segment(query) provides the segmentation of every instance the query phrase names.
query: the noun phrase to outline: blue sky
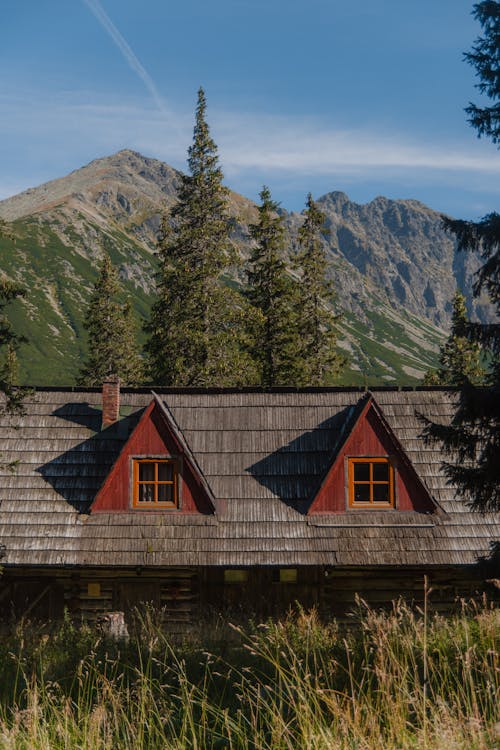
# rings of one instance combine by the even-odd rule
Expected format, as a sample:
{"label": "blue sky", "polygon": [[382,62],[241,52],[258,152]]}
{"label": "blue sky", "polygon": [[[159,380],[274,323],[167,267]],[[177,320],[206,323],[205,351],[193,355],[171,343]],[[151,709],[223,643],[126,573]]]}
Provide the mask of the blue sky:
{"label": "blue sky", "polygon": [[464,0],[355,0],[182,0],[2,0],[0,103],[0,198],[60,176],[93,160],[124,148],[132,148],[183,170],[191,136],[197,88],[203,84],[208,100],[207,117],[217,143],[227,185],[255,200],[264,182],[287,210],[301,210],[308,190],[316,197],[332,190],[341,190],[360,203],[382,194],[393,198],[414,198],[455,216],[474,219],[500,207],[500,153],[489,141],[479,140],[466,122],[463,109],[470,100],[480,102],[473,70],[461,59],[481,30],[471,15],[472,3]]}

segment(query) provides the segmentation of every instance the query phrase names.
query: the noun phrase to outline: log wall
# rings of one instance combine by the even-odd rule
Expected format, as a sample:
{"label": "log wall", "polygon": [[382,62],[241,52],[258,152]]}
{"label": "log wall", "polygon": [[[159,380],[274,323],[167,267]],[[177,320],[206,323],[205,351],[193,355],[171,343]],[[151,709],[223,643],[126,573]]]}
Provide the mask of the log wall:
{"label": "log wall", "polygon": [[491,599],[498,599],[494,586],[481,579],[478,569],[465,568],[417,569],[320,568],[311,566],[294,569],[265,568],[246,568],[243,575],[233,576],[237,582],[225,581],[224,568],[174,568],[159,570],[62,570],[57,573],[34,569],[6,570],[0,579],[0,618],[7,623],[23,618],[49,623],[62,617],[65,609],[77,620],[95,624],[109,612],[123,612],[128,626],[132,626],[148,612],[159,625],[171,631],[183,631],[191,625],[220,614],[224,617],[262,618],[283,616],[298,603],[307,610],[315,606],[323,618],[337,617],[343,619],[353,610],[358,596],[373,608],[388,607],[401,596],[411,605],[422,605],[424,597],[424,576],[427,576],[430,606],[433,611],[447,613],[460,606],[462,601],[485,594]]}
{"label": "log wall", "polygon": [[349,609],[352,609],[357,597],[361,598],[371,608],[389,607],[400,598],[412,606],[422,606],[427,586],[428,602],[432,611],[442,613],[450,613],[460,607],[464,601],[474,598],[479,598],[485,594],[491,598],[496,598],[495,589],[481,578],[477,570],[468,569],[464,567],[424,570],[420,568],[408,569],[396,568],[384,571],[362,568],[344,570],[324,568],[323,573],[324,580],[320,588],[320,599],[319,608],[323,616],[344,618]]}

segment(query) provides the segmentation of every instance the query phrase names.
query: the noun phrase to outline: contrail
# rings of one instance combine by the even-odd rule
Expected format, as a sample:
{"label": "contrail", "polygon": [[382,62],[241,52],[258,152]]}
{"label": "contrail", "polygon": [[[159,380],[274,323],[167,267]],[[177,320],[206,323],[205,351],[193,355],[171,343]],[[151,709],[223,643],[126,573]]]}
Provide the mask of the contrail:
{"label": "contrail", "polygon": [[85,3],[111,38],[122,54],[132,70],[140,77],[153,98],[160,111],[166,114],[166,108],[162,99],[154,82],[137,57],[127,42],[106,13],[98,0],[84,0]]}

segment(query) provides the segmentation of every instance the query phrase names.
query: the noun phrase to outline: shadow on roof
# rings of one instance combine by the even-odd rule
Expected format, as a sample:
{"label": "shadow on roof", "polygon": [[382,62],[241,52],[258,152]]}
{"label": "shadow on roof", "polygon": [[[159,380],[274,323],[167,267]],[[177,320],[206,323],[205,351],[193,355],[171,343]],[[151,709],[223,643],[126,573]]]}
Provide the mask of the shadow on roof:
{"label": "shadow on roof", "polygon": [[139,410],[128,416],[122,418],[117,422],[104,430],[100,431],[102,416],[101,411],[85,403],[67,404],[52,413],[55,415],[94,431],[96,434],[76,444],[55,458],[35,470],[52,486],[54,490],[79,512],[87,512],[94,498],[119,455],[126,441],[142,415],[144,409]]}
{"label": "shadow on roof", "polygon": [[303,514],[307,512],[312,501],[326,472],[331,465],[339,448],[343,443],[346,428],[350,423],[355,406],[350,406],[319,424],[313,429],[301,434],[296,438],[246,469],[259,483],[289,506]]}
{"label": "shadow on roof", "polygon": [[87,402],[71,402],[65,404],[52,412],[52,415],[85,427],[96,432],[100,431],[102,419],[102,411],[92,406]]}

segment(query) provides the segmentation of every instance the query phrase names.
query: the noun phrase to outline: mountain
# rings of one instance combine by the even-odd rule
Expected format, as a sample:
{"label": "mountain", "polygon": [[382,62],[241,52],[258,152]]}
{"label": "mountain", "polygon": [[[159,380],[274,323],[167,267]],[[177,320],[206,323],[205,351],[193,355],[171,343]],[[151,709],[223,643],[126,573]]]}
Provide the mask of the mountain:
{"label": "mountain", "polygon": [[[174,204],[180,173],[162,162],[125,149],[109,157],[98,159],[68,175],[0,202],[0,216],[14,223],[15,242],[3,238],[0,242],[0,265],[5,274],[28,287],[27,298],[11,307],[11,318],[17,330],[30,340],[20,353],[20,376],[23,382],[58,385],[73,383],[86,344],[81,320],[96,276],[96,267],[101,248],[106,248],[117,266],[136,313],[138,326],[148,314],[155,270],[154,251],[161,213]],[[337,288],[337,307],[345,311],[340,344],[349,354],[351,364],[341,380],[351,383],[416,383],[435,361],[438,348],[449,322],[452,296],[457,285],[470,294],[471,278],[478,260],[456,253],[452,240],[444,233],[438,213],[416,201],[377,198],[364,206],[351,202],[345,194],[333,191],[317,200],[327,217],[329,270]],[[257,219],[256,207],[250,200],[231,191],[229,208],[235,220],[234,240],[243,257],[249,253],[248,224]],[[301,220],[300,214],[283,211],[293,247]],[[482,319],[488,316],[488,305],[470,301],[476,315]],[[242,266],[234,269],[235,282],[243,278]]]}

